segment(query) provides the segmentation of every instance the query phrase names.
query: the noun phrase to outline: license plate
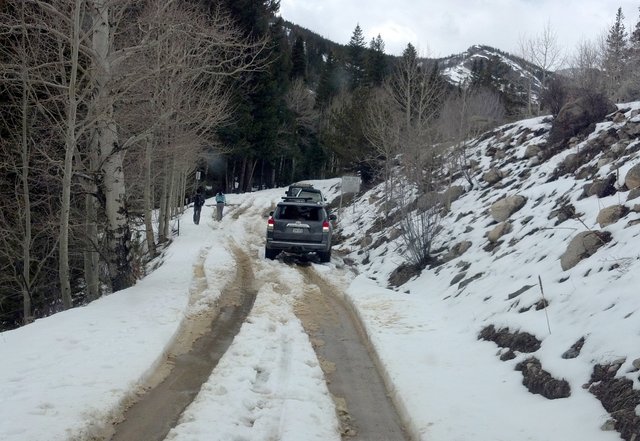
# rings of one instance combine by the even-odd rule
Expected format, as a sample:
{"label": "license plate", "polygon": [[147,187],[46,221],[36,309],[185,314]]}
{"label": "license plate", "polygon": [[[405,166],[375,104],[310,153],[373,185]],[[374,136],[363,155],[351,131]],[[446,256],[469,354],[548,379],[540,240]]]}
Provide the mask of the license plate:
{"label": "license plate", "polygon": [[292,228],[292,233],[303,233],[303,229],[301,228]]}

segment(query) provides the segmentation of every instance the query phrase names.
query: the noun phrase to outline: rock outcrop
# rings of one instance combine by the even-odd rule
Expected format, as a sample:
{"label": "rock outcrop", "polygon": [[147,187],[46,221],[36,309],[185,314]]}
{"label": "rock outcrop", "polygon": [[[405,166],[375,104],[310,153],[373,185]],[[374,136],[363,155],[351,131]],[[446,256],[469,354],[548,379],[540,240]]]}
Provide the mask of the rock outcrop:
{"label": "rock outcrop", "polygon": [[495,221],[499,222],[503,222],[507,220],[514,213],[521,209],[526,203],[526,197],[519,195],[513,195],[502,199],[492,204],[490,208],[490,214]]}

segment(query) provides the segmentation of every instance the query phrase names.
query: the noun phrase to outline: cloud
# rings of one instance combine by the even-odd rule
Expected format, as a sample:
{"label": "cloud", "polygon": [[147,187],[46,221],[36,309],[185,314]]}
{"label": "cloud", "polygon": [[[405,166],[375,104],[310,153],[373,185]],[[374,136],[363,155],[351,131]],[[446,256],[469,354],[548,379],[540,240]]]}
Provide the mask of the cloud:
{"label": "cloud", "polygon": [[622,7],[626,18],[625,23],[629,31],[633,30],[638,17],[638,3],[634,0],[450,0],[445,2],[438,0],[395,0],[391,3],[385,0],[281,0],[281,14],[285,19],[309,29],[338,43],[347,44],[356,25],[360,25],[368,41],[379,34],[385,42],[387,53],[400,55],[409,42],[424,52],[430,49],[429,56],[445,56],[463,51],[475,44],[487,44],[502,50],[517,53],[519,40],[522,35],[535,35],[540,33],[548,21],[557,34],[560,44],[571,51],[580,39],[595,39],[612,24],[618,7]]}

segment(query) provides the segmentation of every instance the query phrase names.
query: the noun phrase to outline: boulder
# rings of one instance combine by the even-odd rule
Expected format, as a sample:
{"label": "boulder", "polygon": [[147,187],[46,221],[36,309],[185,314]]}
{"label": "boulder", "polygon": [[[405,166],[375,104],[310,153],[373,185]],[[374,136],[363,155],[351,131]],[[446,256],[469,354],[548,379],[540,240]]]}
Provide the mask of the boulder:
{"label": "boulder", "polygon": [[586,231],[577,234],[570,242],[566,250],[561,257],[561,268],[565,271],[572,268],[584,259],[594,254],[596,251],[610,240],[610,234],[598,231]]}
{"label": "boulder", "polygon": [[630,201],[634,199],[636,199],[640,197],[640,187],[632,189],[627,196],[627,200]]}
{"label": "boulder", "polygon": [[489,232],[488,231],[487,237],[490,242],[496,242],[503,236],[508,233],[512,231],[512,227],[511,223],[507,222],[502,222],[496,226]]}
{"label": "boulder", "polygon": [[640,164],[637,164],[631,168],[627,173],[625,177],[625,184],[628,189],[634,189],[640,187]]}
{"label": "boulder", "polygon": [[612,195],[616,193],[617,191],[615,187],[616,179],[615,174],[611,174],[605,179],[597,179],[592,182],[584,186],[585,196],[589,197],[595,195],[600,198]]}
{"label": "boulder", "polygon": [[613,120],[613,122],[617,124],[624,122],[626,119],[626,118],[623,112],[618,112],[614,115]]}
{"label": "boulder", "polygon": [[580,164],[580,160],[579,155],[575,153],[571,153],[566,156],[562,163],[562,168],[568,172],[572,172],[576,170],[579,166]]}
{"label": "boulder", "polygon": [[601,228],[615,223],[628,213],[628,208],[622,205],[615,205],[609,207],[603,208],[599,213],[596,220]]}
{"label": "boulder", "polygon": [[471,247],[472,243],[469,241],[463,241],[454,245],[443,257],[443,261],[447,262],[453,259],[461,256]]}
{"label": "boulder", "polygon": [[490,208],[490,214],[495,221],[499,222],[503,222],[507,220],[514,213],[521,209],[526,203],[526,198],[520,195],[512,195],[504,198],[492,204]]}
{"label": "boulder", "polygon": [[492,168],[485,173],[484,174],[482,178],[486,182],[490,185],[492,185],[500,181],[504,176],[503,172],[500,170],[496,168]]}
{"label": "boulder", "polygon": [[535,145],[529,145],[526,149],[523,157],[528,159],[537,156],[540,152],[541,151],[539,146],[534,144]]}
{"label": "boulder", "polygon": [[585,134],[595,127],[595,123],[602,121],[606,115],[617,110],[615,104],[609,100],[603,95],[595,93],[580,97],[565,104],[560,110],[553,122],[549,137],[550,143],[565,142],[577,135]]}
{"label": "boulder", "polygon": [[632,138],[636,138],[640,133],[640,123],[636,122],[630,122],[625,125],[623,130],[628,136]]}
{"label": "boulder", "polygon": [[463,186],[455,185],[457,186],[452,186],[448,188],[440,195],[441,201],[445,206],[445,207],[449,208],[451,203],[458,199],[465,192]]}

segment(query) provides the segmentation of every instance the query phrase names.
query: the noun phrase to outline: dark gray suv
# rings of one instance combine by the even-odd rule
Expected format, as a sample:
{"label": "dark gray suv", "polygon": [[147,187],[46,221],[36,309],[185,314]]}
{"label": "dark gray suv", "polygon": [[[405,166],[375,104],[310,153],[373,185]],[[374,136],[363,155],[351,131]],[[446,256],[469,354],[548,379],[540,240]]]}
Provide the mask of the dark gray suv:
{"label": "dark gray suv", "polygon": [[329,262],[331,257],[331,250],[333,226],[331,221],[336,217],[328,214],[324,206],[311,201],[306,198],[299,198],[285,197],[276,207],[268,219],[265,249],[265,258],[274,260],[281,251],[298,254],[317,253],[321,262]]}
{"label": "dark gray suv", "polygon": [[289,186],[288,190],[286,192],[286,197],[293,198],[299,198],[308,199],[313,202],[320,204],[325,204],[326,202],[323,196],[321,190],[314,188],[312,184],[302,183],[297,183]]}

